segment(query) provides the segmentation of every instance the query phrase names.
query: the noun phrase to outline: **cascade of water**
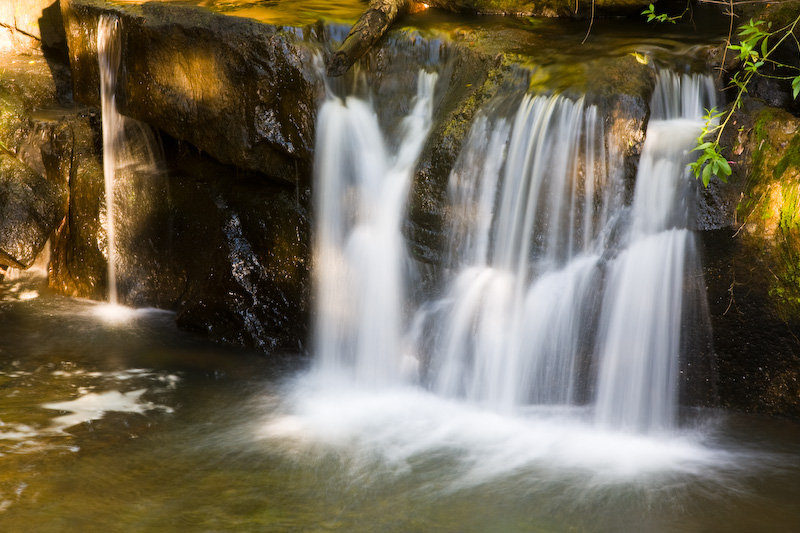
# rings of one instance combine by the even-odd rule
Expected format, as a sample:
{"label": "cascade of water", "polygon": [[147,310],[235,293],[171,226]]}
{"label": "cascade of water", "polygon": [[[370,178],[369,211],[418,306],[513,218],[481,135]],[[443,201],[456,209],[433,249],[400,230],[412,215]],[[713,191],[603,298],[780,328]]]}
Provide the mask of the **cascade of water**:
{"label": "cascade of water", "polygon": [[678,76],[661,71],[652,103],[652,112],[637,176],[628,248],[609,265],[596,352],[600,365],[597,388],[596,419],[602,426],[649,433],[665,432],[675,427],[677,415],[678,364],[680,355],[685,272],[698,262],[692,231],[687,230],[688,214],[687,194],[691,183],[687,170],[691,149],[703,125],[703,107],[712,107],[714,100],[714,85],[707,76]]}
{"label": "cascade of water", "polygon": [[440,394],[462,396],[504,409],[528,403],[563,404],[575,402],[582,339],[592,317],[583,310],[597,283],[602,232],[609,210],[614,209],[606,164],[605,139],[596,107],[562,97],[525,96],[511,125],[503,118],[492,120],[483,115],[475,122],[449,183],[453,213],[449,244],[454,277],[444,300],[438,305],[441,328],[432,356],[430,381]]}
{"label": "cascade of water", "polygon": [[122,116],[117,111],[115,94],[119,67],[121,59],[121,42],[119,36],[119,20],[112,16],[103,15],[98,19],[97,40],[100,80],[103,145],[103,166],[105,183],[106,225],[108,273],[108,294],[109,304],[117,305],[116,258],[116,238],[114,222],[114,183],[118,158],[117,153],[118,139],[123,128]]}
{"label": "cascade of water", "polygon": [[[685,172],[690,150],[702,124],[703,107],[713,103],[713,83],[704,76],[680,76],[661,72],[652,103],[652,113],[631,206],[624,206],[622,164],[614,139],[606,135],[597,107],[561,96],[524,96],[514,117],[485,113],[477,116],[448,183],[452,215],[446,260],[449,278],[442,298],[421,306],[412,322],[413,353],[423,354],[423,380],[439,395],[464,398],[503,410],[515,410],[524,405],[577,405],[596,401],[593,412],[598,426],[650,434],[674,427],[677,409],[677,376],[685,302],[683,294],[686,269],[697,262],[693,234],[687,229],[689,180]],[[401,382],[406,298],[403,271],[407,259],[400,229],[411,172],[429,125],[433,76],[420,76],[416,105],[406,121],[396,155],[389,152],[370,104],[353,98],[327,100],[320,113],[317,170],[318,221],[315,271],[319,310],[316,337],[319,364],[328,371],[342,370],[366,384]]]}
{"label": "cascade of water", "polygon": [[413,108],[403,121],[397,150],[388,147],[371,104],[353,97],[328,99],[320,109],[318,125],[318,147],[315,164],[317,216],[315,255],[315,282],[318,311],[315,332],[319,365],[327,372],[345,369],[361,382],[378,385],[399,381],[401,372],[404,323],[406,250],[401,228],[411,176],[431,124],[433,91],[437,75],[421,71],[418,76],[416,101]]}

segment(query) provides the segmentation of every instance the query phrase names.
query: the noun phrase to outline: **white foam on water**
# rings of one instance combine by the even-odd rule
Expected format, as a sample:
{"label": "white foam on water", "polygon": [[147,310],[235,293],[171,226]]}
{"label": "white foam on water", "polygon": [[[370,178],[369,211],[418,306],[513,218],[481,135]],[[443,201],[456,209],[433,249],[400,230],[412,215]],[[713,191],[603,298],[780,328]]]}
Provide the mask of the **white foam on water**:
{"label": "white foam on water", "polygon": [[101,419],[109,412],[137,413],[143,414],[147,411],[159,409],[168,412],[172,412],[172,408],[140,400],[142,396],[148,389],[140,389],[123,393],[118,391],[109,391],[100,393],[88,392],[73,400],[41,404],[46,409],[64,411],[69,413],[52,419],[49,432],[60,432],[78,424]]}
{"label": "white foam on water", "polygon": [[590,412],[582,408],[537,407],[512,413],[491,411],[480,405],[446,398],[415,387],[365,388],[350,382],[321,382],[319,376],[311,375],[299,380],[280,412],[270,417],[255,429],[256,438],[269,441],[271,448],[281,449],[288,455],[308,459],[307,452],[331,451],[344,456],[356,475],[364,468],[373,468],[375,459],[396,473],[409,472],[415,463],[431,457],[446,457],[449,466],[442,466],[442,476],[451,477],[452,489],[460,489],[519,474],[530,474],[530,483],[545,483],[577,478],[592,486],[639,483],[676,476],[714,479],[755,460],[751,452],[724,450],[708,443],[709,436],[703,432],[689,430],[659,437],[606,429],[593,424]]}

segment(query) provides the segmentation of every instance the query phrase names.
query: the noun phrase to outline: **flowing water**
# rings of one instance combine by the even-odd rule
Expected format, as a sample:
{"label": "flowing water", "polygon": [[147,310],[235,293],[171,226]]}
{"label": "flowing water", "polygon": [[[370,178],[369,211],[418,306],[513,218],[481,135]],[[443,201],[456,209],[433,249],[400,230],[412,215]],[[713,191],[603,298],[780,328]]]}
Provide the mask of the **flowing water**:
{"label": "flowing water", "polygon": [[137,310],[127,323],[110,323],[96,318],[96,304],[49,294],[42,279],[20,278],[0,285],[0,422],[0,530],[12,532],[219,531],[475,532],[548,531],[682,531],[791,532],[800,519],[797,503],[800,499],[800,426],[783,421],[712,411],[694,413],[695,429],[671,437],[657,439],[607,431],[565,419],[566,412],[528,408],[509,414],[464,401],[449,399],[412,386],[369,387],[314,381],[298,365],[295,354],[267,365],[261,356],[212,344],[175,330],[171,313]]}
{"label": "flowing water", "polygon": [[[159,194],[153,191],[163,179],[163,156],[152,132],[146,124],[120,114],[116,104],[117,79],[121,64],[122,45],[120,22],[117,17],[105,15],[98,18],[97,39],[102,120],[103,164],[105,192],[105,211],[101,213],[105,229],[105,242],[101,246],[105,253],[107,261],[107,283],[108,305],[100,311],[112,319],[122,319],[130,313],[119,305],[120,298],[118,287],[120,271],[128,274],[134,269],[128,263],[136,260],[122,253],[132,246],[141,246],[135,242],[137,225],[150,214],[148,209],[140,205],[128,205],[131,197]],[[117,220],[124,217],[126,224],[121,240]],[[129,286],[137,284],[136,280],[125,279],[127,293],[136,292]]]}
{"label": "flowing water", "polygon": [[106,224],[108,276],[108,300],[112,306],[118,303],[116,272],[117,255],[116,248],[116,237],[114,215],[114,186],[118,162],[117,150],[120,144],[118,138],[123,128],[121,116],[116,109],[116,90],[117,76],[121,59],[121,44],[119,36],[119,23],[116,18],[103,16],[98,20],[97,45],[100,77],[103,142],[103,166],[105,185]]}
{"label": "flowing water", "polygon": [[[423,299],[415,292],[415,268],[401,231],[411,179],[434,113],[437,75],[421,69],[415,97],[399,125],[388,135],[371,98],[329,95],[319,112],[316,170],[315,296],[318,306],[312,362],[306,365],[293,353],[269,363],[255,354],[214,345],[175,330],[170,312],[132,310],[125,321],[100,321],[95,303],[51,295],[40,278],[27,273],[0,286],[0,531],[499,531],[793,531],[800,522],[800,426],[788,422],[707,410],[678,409],[679,377],[690,319],[702,313],[703,301],[690,282],[699,266],[689,223],[692,193],[684,168],[711,88],[706,77],[661,74],[632,201],[628,204],[617,142],[604,128],[601,110],[587,101],[559,96],[519,95],[516,112],[503,113],[490,106],[477,117],[449,181],[450,227],[441,292]],[[100,32],[112,43],[115,21],[101,22]]]}

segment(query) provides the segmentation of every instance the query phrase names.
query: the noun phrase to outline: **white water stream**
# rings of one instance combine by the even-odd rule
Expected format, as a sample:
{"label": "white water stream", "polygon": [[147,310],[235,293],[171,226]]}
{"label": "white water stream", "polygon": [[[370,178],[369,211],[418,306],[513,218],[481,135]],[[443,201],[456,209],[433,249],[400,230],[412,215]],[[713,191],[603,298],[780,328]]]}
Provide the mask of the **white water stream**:
{"label": "white water stream", "polygon": [[[117,81],[121,63],[123,42],[119,19],[113,16],[103,15],[98,18],[97,42],[101,95],[103,158],[103,167],[105,190],[105,217],[106,240],[104,248],[107,261],[107,280],[108,306],[98,307],[98,314],[105,319],[116,322],[128,320],[132,315],[132,311],[119,305],[118,282],[118,266],[128,258],[120,252],[116,225],[120,216],[117,207],[127,208],[124,204],[117,205],[116,190],[122,183],[131,188],[125,181],[133,181],[134,176],[153,177],[159,173],[162,166],[162,157],[159,147],[149,126],[119,113],[116,100]],[[127,223],[132,226],[131,215],[126,214]],[[139,195],[144,191],[138,190]]]}
{"label": "white water stream", "polygon": [[275,442],[349,447],[368,463],[377,457],[401,471],[433,453],[457,458],[451,473],[453,488],[472,485],[523,470],[551,484],[574,471],[585,472],[593,483],[605,484],[664,475],[718,476],[742,457],[709,446],[707,433],[678,425],[679,364],[687,304],[703,294],[684,296],[687,269],[697,267],[693,233],[688,229],[691,177],[685,172],[704,107],[712,106],[713,85],[706,77],[660,74],[632,203],[626,206],[618,141],[605,132],[598,107],[561,96],[524,96],[514,117],[478,115],[449,180],[450,228],[442,296],[415,306],[401,226],[411,174],[429,126],[433,78],[421,72],[417,97],[396,152],[389,150],[369,101],[328,99],[320,112],[317,169],[317,235],[315,269],[317,291],[316,368],[289,393],[284,416],[271,418],[260,433]]}
{"label": "white water stream", "polygon": [[97,45],[100,77],[103,144],[103,165],[105,184],[106,226],[108,273],[108,302],[113,306],[118,303],[116,276],[117,255],[116,250],[116,237],[114,219],[114,185],[119,158],[118,153],[119,137],[123,129],[123,118],[116,109],[116,94],[117,76],[121,59],[121,44],[119,32],[119,22],[116,17],[102,16],[98,20]]}

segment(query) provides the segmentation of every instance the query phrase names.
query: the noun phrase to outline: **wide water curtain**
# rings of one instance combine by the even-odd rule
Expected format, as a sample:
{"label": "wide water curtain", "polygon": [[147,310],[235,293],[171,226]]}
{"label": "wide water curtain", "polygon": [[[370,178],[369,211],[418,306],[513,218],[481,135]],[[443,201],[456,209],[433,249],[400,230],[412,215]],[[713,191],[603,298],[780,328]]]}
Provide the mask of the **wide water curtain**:
{"label": "wide water curtain", "polygon": [[449,183],[453,215],[449,244],[453,276],[446,296],[436,307],[441,327],[433,350],[430,380],[435,390],[445,395],[460,396],[506,409],[529,403],[564,404],[575,402],[581,343],[587,317],[582,309],[591,299],[603,229],[611,203],[604,133],[596,107],[560,96],[529,96],[524,97],[513,120],[483,116],[476,120]]}
{"label": "wide water curtain", "polygon": [[604,133],[597,107],[561,96],[525,96],[513,120],[483,115],[477,119],[449,182],[452,213],[448,265],[452,274],[445,297],[422,310],[437,326],[420,351],[430,355],[427,380],[439,394],[465,398],[504,410],[517,410],[525,406],[593,405],[596,424],[610,429],[650,433],[670,430],[676,425],[678,373],[686,304],[694,299],[684,295],[687,269],[698,267],[693,234],[688,228],[691,181],[686,169],[693,143],[701,128],[704,108],[713,105],[714,86],[708,77],[660,73],[653,98],[652,113],[631,206],[624,206],[622,166],[614,140]]}
{"label": "wide water curtain", "polygon": [[318,147],[315,165],[317,224],[315,260],[315,282],[318,314],[315,327],[316,347],[319,363],[325,374],[344,372],[361,383],[377,385],[398,382],[401,378],[403,347],[407,254],[401,226],[406,209],[409,186],[416,162],[431,126],[433,93],[437,75],[420,70],[414,107],[403,120],[398,141],[390,146],[382,131],[371,103],[352,97],[342,99],[329,97],[320,110],[318,128]]}

